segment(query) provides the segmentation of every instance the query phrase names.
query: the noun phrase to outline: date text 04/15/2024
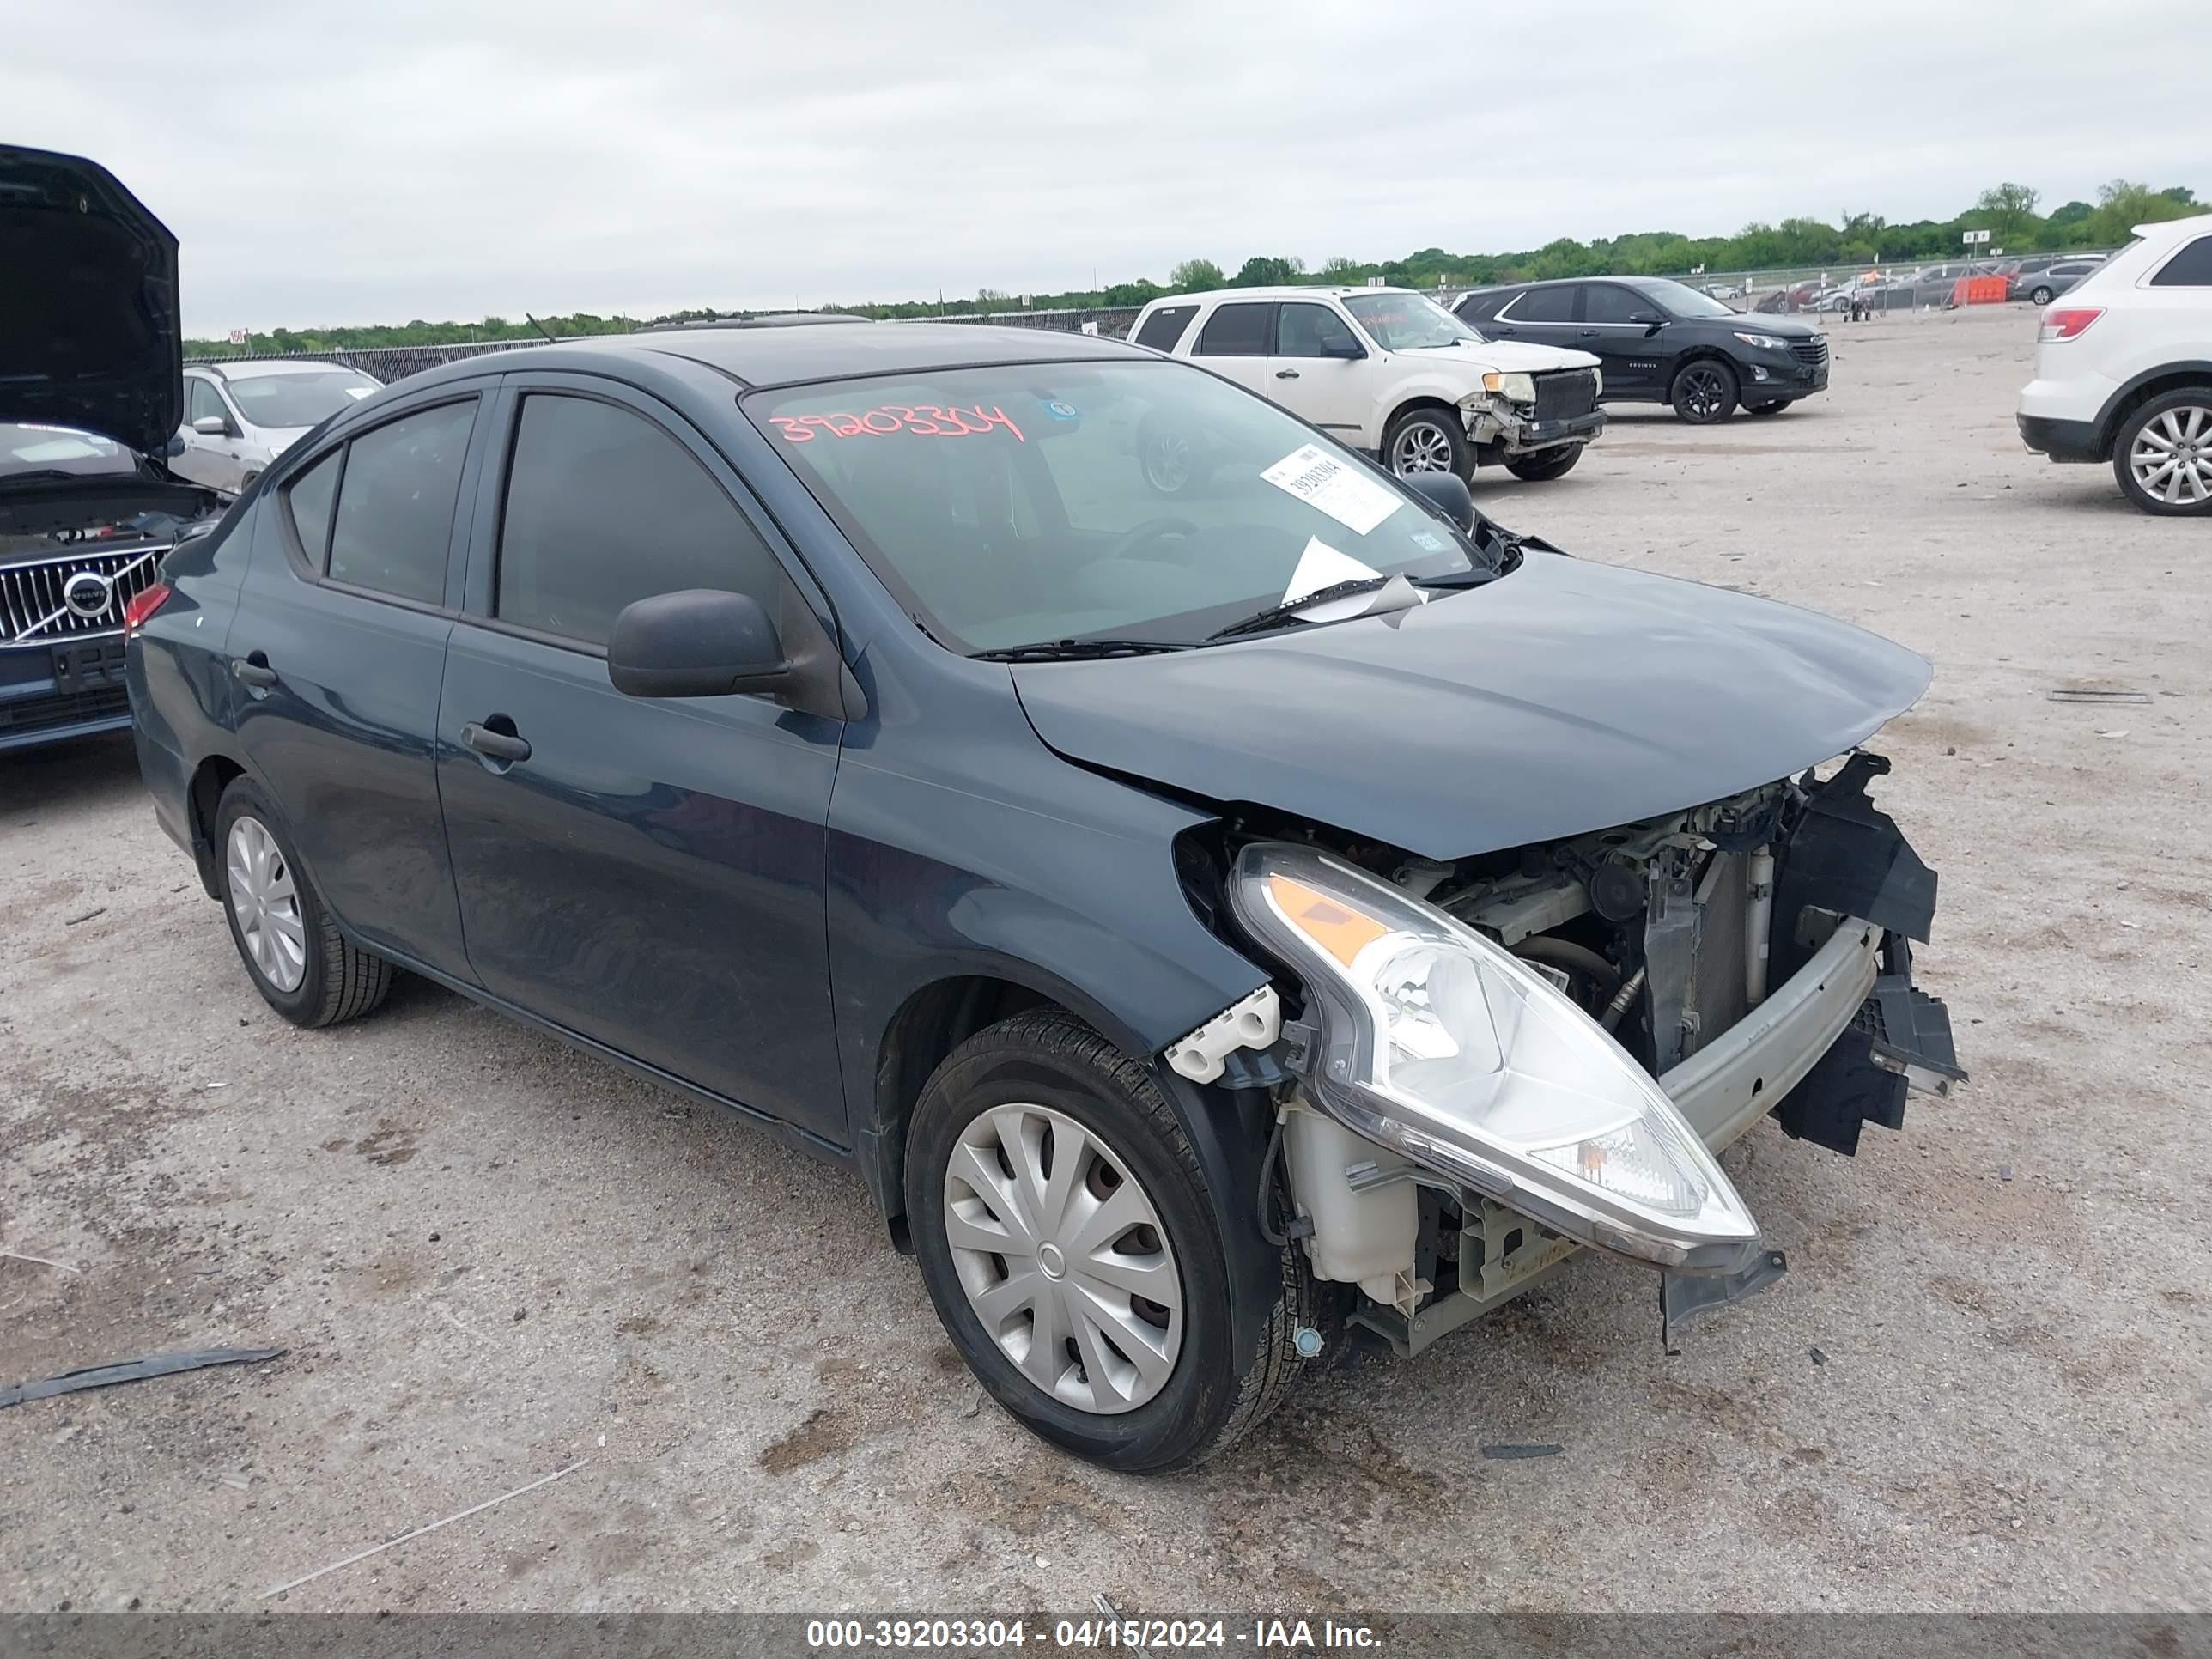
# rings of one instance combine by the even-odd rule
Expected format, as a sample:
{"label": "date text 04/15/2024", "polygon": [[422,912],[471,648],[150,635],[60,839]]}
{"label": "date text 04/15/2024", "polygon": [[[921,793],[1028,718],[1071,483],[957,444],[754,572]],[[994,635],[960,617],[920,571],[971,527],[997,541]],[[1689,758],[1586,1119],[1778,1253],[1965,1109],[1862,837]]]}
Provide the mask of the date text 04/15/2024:
{"label": "date text 04/15/2024", "polygon": [[1375,1651],[1381,1644],[1370,1626],[1330,1620],[1260,1619],[1240,1629],[1222,1619],[1059,1619],[1048,1629],[1018,1619],[926,1619],[809,1620],[805,1633],[808,1649],[815,1652],[896,1650],[980,1652],[1038,1646],[1062,1650],[1141,1652],[1199,1649],[1236,1650],[1262,1656],[1312,1651]]}

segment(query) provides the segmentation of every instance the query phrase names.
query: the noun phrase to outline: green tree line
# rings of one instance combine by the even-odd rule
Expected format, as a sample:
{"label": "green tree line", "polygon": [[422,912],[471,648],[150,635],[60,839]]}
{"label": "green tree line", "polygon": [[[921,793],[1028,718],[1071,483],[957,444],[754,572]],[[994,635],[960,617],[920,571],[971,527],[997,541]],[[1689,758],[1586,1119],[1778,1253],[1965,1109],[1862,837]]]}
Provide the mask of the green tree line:
{"label": "green tree line", "polygon": [[[1838,223],[1800,217],[1748,224],[1734,236],[1696,238],[1662,230],[1586,242],[1562,238],[1535,249],[1499,253],[1451,253],[1434,246],[1379,264],[1334,257],[1311,271],[1296,257],[1255,255],[1230,274],[1209,258],[1185,259],[1158,283],[1143,277],[1091,289],[1028,295],[1032,310],[1137,307],[1160,295],[1216,288],[1291,283],[1360,283],[1376,276],[1393,285],[1427,288],[1611,274],[1662,276],[1797,267],[1837,270],[1961,257],[1963,231],[1988,229],[1992,247],[2011,254],[2119,246],[2135,226],[2207,211],[2192,189],[2115,179],[2100,189],[2097,202],[2069,201],[2042,215],[2039,191],[2012,181],[1993,186],[1953,218],[1892,224],[1872,212],[1845,212]],[[248,343],[254,351],[306,352],[536,339],[540,331],[528,322],[489,316],[474,323],[412,321],[406,324],[254,331]],[[824,308],[886,319],[975,314],[1018,308],[1021,297],[986,288],[972,297],[838,305]],[[691,320],[724,313],[696,309],[647,319],[580,313],[538,319],[544,332],[558,337],[627,332],[645,323]],[[188,341],[188,356],[237,349],[224,342]]]}

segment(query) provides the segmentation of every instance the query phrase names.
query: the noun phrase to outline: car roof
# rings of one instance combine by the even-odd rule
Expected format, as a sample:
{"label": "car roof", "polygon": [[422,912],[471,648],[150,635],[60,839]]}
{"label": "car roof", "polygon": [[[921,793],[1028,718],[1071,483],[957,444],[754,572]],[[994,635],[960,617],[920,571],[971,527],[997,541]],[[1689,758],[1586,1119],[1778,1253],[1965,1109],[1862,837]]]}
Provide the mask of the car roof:
{"label": "car roof", "polygon": [[1280,285],[1226,289],[1159,296],[1148,302],[1148,307],[1229,300],[1273,301],[1288,299],[1341,298],[1368,294],[1423,294],[1420,290],[1394,285],[1378,286],[1351,285]]}
{"label": "car roof", "polygon": [[254,360],[220,363],[185,363],[186,373],[199,372],[226,381],[295,374],[325,373],[335,370],[359,373],[343,362],[312,360]]}
{"label": "car roof", "polygon": [[[645,363],[669,358],[696,362],[749,388],[945,368],[1047,362],[1156,361],[1158,355],[1115,340],[1058,330],[924,322],[888,322],[872,327],[790,326],[763,329],[714,328],[591,337],[503,351],[495,360],[499,371],[603,367],[610,358]],[[408,378],[407,386],[425,386],[482,374],[487,366],[481,357],[459,360]]]}

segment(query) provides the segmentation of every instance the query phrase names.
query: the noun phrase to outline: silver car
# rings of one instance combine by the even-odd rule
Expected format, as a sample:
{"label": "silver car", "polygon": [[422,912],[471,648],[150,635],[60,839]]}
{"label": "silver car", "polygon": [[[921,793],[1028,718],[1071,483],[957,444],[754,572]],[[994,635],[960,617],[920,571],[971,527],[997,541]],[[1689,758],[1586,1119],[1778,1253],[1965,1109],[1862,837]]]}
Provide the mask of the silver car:
{"label": "silver car", "polygon": [[188,365],[185,372],[185,415],[179,434],[184,447],[169,463],[177,476],[234,495],[244,492],[264,468],[303,434],[337,411],[381,388],[379,381],[360,371],[323,362],[272,361],[213,365]]}

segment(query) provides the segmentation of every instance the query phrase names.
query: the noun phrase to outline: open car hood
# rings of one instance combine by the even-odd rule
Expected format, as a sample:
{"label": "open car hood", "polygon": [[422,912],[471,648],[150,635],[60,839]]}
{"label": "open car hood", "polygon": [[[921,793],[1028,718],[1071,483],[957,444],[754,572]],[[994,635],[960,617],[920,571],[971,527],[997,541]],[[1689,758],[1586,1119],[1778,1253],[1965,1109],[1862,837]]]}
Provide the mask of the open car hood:
{"label": "open car hood", "polygon": [[183,396],[176,238],[103,167],[86,159],[0,144],[0,420],[90,429],[143,453],[158,453],[181,424]]}
{"label": "open car hood", "polygon": [[1029,719],[1045,743],[1068,758],[1212,802],[1261,804],[1432,859],[1450,860],[1626,824],[1753,788],[1848,750],[1919,699],[1931,676],[1924,659],[1870,632],[1803,610],[1687,581],[1539,552],[1498,581],[1386,616],[1302,628],[1220,646],[1133,658],[1014,665],[1011,672]]}

